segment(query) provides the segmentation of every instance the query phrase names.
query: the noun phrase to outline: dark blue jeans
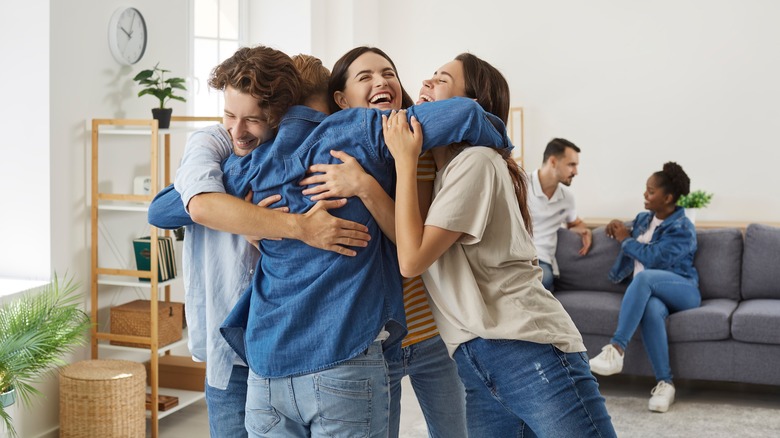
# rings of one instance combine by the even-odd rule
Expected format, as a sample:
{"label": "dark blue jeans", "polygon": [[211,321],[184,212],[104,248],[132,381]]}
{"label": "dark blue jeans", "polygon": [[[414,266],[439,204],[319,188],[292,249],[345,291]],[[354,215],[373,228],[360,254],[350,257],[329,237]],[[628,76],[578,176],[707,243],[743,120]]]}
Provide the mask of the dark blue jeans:
{"label": "dark blue jeans", "polygon": [[206,384],[205,392],[209,421],[210,437],[215,438],[221,437],[230,438],[239,438],[248,436],[245,426],[245,410],[247,390],[248,367],[234,364],[228,386],[225,390],[214,388]]}
{"label": "dark blue jeans", "polygon": [[565,353],[551,345],[515,340],[490,340],[477,338],[459,346],[454,356],[466,391],[466,407],[469,438],[522,437],[616,437],[615,432],[597,383],[590,371],[587,355],[583,353]]}

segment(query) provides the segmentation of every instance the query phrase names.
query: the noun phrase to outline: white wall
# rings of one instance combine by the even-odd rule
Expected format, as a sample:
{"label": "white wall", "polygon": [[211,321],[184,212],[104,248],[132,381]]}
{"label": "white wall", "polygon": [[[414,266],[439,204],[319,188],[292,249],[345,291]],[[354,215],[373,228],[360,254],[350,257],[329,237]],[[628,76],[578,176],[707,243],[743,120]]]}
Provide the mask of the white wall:
{"label": "white wall", "polygon": [[[0,81],[3,85],[3,103],[0,107],[0,129],[3,133],[0,148],[4,160],[0,182],[3,187],[3,211],[0,215],[0,229],[4,230],[3,246],[6,250],[0,252],[0,277],[46,280],[50,276],[49,191],[49,27],[49,2],[45,0],[31,0],[15,5],[14,9],[0,14],[0,53],[2,57]],[[22,17],[28,17],[38,25],[32,26]],[[19,227],[22,216],[24,228]],[[21,46],[17,41],[25,41]]]}
{"label": "white wall", "polygon": [[[383,48],[395,60],[406,88],[415,96],[423,79],[460,52],[469,51],[491,62],[503,72],[511,85],[513,105],[525,107],[526,169],[531,170],[539,166],[544,146],[552,137],[565,137],[582,147],[580,174],[573,183],[582,217],[633,217],[641,208],[646,178],[666,161],[678,161],[692,178],[692,188],[716,193],[711,206],[698,214],[701,220],[779,221],[780,197],[775,187],[774,165],[780,158],[775,126],[780,118],[780,52],[776,47],[780,37],[780,3],[769,0],[701,0],[648,2],[608,0],[589,1],[561,0],[542,2],[527,0],[452,0],[445,3],[429,0],[398,0],[393,2],[329,0],[315,3],[320,13],[312,13],[313,53],[331,66],[335,59],[354,45],[369,44]],[[332,43],[325,47],[318,43],[326,38],[316,32],[325,33]]]}

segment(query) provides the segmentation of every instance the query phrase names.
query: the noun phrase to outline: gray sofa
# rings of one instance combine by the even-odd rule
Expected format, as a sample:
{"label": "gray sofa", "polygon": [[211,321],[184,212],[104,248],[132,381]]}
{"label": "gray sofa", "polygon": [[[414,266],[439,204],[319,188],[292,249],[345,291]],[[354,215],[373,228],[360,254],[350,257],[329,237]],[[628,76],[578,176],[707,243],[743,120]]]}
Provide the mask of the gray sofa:
{"label": "gray sofa", "polygon": [[[700,276],[702,307],[673,314],[667,319],[671,366],[674,378],[780,385],[780,228],[751,223],[745,231],[735,228],[697,230],[698,249],[694,262]],[[582,334],[590,357],[594,357],[609,342],[616,327],[621,302],[627,283],[613,284],[606,276],[618,254],[619,244],[605,235],[603,226],[593,231],[593,247],[588,255],[580,256],[576,253],[581,246],[579,235],[564,229],[559,230],[556,256],[561,276],[555,280],[555,295],[569,313]],[[640,328],[630,343],[625,359],[623,374],[654,376],[643,345]]]}

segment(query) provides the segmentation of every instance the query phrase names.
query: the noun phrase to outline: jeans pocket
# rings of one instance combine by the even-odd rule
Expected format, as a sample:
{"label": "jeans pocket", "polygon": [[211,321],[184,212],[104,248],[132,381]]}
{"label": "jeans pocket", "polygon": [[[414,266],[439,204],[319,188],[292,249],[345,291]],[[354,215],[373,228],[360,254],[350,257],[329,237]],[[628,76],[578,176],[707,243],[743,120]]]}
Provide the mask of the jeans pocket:
{"label": "jeans pocket", "polygon": [[257,434],[263,434],[267,433],[280,422],[280,417],[278,413],[271,403],[270,398],[270,383],[269,379],[259,377],[250,371],[247,381],[247,395],[245,425],[247,429]]}
{"label": "jeans pocket", "polygon": [[320,375],[315,380],[316,395],[320,420],[325,433],[330,436],[349,437],[367,437],[370,433],[372,409],[372,390],[370,380],[349,380],[337,379]]}

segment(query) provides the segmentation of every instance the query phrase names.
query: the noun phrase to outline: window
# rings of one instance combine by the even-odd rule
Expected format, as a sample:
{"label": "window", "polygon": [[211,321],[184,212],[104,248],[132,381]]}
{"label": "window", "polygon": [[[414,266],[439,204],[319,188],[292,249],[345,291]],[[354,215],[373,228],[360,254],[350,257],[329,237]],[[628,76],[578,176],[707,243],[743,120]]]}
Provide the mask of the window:
{"label": "window", "polygon": [[208,78],[213,68],[221,62],[231,56],[240,46],[243,39],[240,18],[246,15],[241,13],[243,5],[243,0],[193,0],[194,21],[193,26],[193,76],[195,80],[193,106],[193,114],[200,116],[222,115],[223,111],[223,101],[222,94],[208,88]]}

